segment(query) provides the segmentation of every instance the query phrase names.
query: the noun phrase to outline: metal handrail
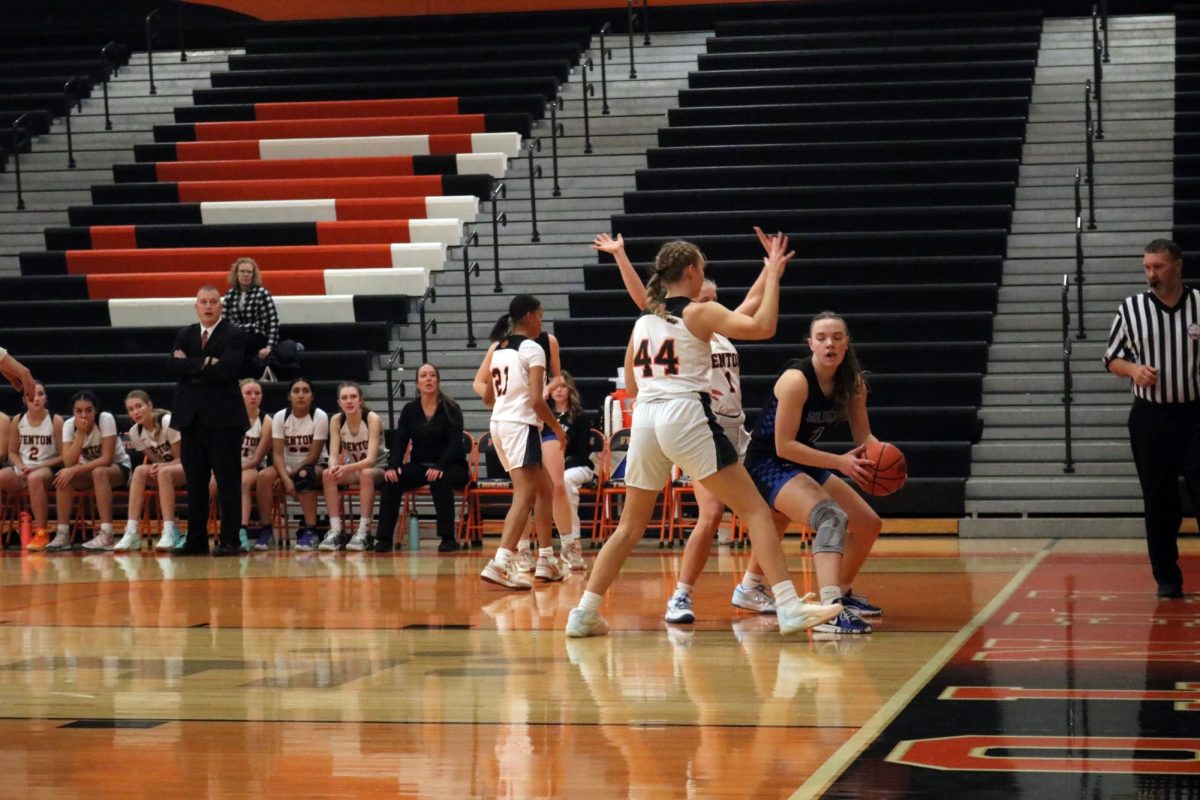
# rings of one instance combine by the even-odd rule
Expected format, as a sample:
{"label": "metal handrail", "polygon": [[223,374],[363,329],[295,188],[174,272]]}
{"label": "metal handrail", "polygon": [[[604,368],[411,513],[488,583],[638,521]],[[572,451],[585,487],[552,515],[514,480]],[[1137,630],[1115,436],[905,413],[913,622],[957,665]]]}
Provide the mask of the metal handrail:
{"label": "metal handrail", "polygon": [[635,0],[627,0],[627,14],[628,42],[630,69],[629,78],[634,79],[638,78],[636,70],[634,50],[634,8]]}
{"label": "metal handrail", "polygon": [[498,212],[498,199],[507,197],[506,184],[498,181],[489,196],[491,203],[491,215],[493,242],[493,264],[494,280],[493,293],[500,293],[504,290],[499,277],[500,263],[499,238],[499,228],[501,224],[507,227],[507,215],[503,212]]}
{"label": "metal handrail", "polygon": [[68,156],[68,169],[76,169],[76,163],[73,153],[73,139],[71,125],[71,106],[78,104],[80,111],[82,107],[81,94],[74,89],[81,79],[79,75],[65,82],[63,87],[64,105],[64,120],[67,138]]}
{"label": "metal handrail", "polygon": [[1098,29],[1098,15],[1097,8],[1093,4],[1092,15],[1092,39],[1093,61],[1094,93],[1096,104],[1096,130],[1095,139],[1104,140],[1102,116],[1102,85],[1103,81],[1102,48],[1099,38]]}
{"label": "metal handrail", "polygon": [[1073,400],[1073,382],[1071,368],[1072,343],[1069,331],[1070,324],[1069,317],[1069,292],[1070,276],[1064,273],[1061,296],[1062,334],[1063,362],[1063,376],[1064,386],[1062,400],[1064,408],[1064,436],[1065,454],[1064,473],[1071,473],[1075,472],[1072,451],[1072,431],[1071,408]]}
{"label": "metal handrail", "polygon": [[607,60],[611,60],[612,56],[612,50],[606,47],[605,40],[605,35],[611,31],[611,22],[605,22],[599,31],[600,47],[601,84],[602,88],[602,115],[610,115],[610,108],[608,102],[606,64]]}
{"label": "metal handrail", "polygon": [[[157,90],[154,80],[153,70],[154,38],[155,32],[153,26],[154,19],[160,14],[164,7],[160,7],[149,12],[145,18],[144,24],[148,63],[148,69],[151,95],[157,95]],[[177,14],[176,13],[177,31],[180,49],[180,63],[187,63],[187,55],[184,47],[183,24],[183,10],[185,5],[184,0],[176,0]]]}
{"label": "metal handrail", "polygon": [[1100,5],[1100,22],[1103,33],[1103,63],[1110,63],[1109,42],[1109,27],[1108,0],[1101,0]]}
{"label": "metal handrail", "polygon": [[557,110],[563,106],[562,98],[556,98],[550,102],[551,124],[552,163],[553,183],[552,196],[559,197],[562,193],[559,181],[558,154],[558,137],[565,135],[565,126],[557,121]]}
{"label": "metal handrail", "polygon": [[649,20],[648,13],[648,4],[649,0],[642,0],[642,13],[641,20],[642,22],[644,35],[643,40],[643,45],[647,46],[651,45]]}
{"label": "metal handrail", "polygon": [[117,75],[117,68],[114,59],[110,57],[110,50],[118,46],[118,42],[114,40],[105,45],[100,51],[100,55],[106,66],[107,70],[106,80],[103,83],[103,93],[105,124],[105,130],[113,130],[110,114],[108,82],[108,78]]}
{"label": "metal handrail", "polygon": [[1086,334],[1084,318],[1084,309],[1083,286],[1085,280],[1084,269],[1084,260],[1082,242],[1082,221],[1080,217],[1076,217],[1075,230],[1076,270],[1077,310],[1077,317],[1078,323],[1076,337],[1081,340],[1086,339]]}
{"label": "metal handrail", "polygon": [[541,178],[543,174],[541,165],[534,165],[534,154],[535,150],[540,152],[542,148],[541,139],[536,137],[530,139],[528,143],[528,163],[530,198],[531,218],[532,229],[531,242],[540,242],[540,237],[537,220],[536,191],[535,178]]}
{"label": "metal handrail", "polygon": [[595,95],[595,85],[588,83],[588,71],[594,68],[593,59],[588,55],[584,61],[581,72],[582,78],[582,98],[585,141],[584,154],[592,154],[593,150],[590,134],[590,122],[588,98]]}
{"label": "metal handrail", "polygon": [[402,365],[405,361],[405,355],[402,347],[398,347],[388,355],[385,361],[382,357],[380,367],[386,371],[387,395],[387,403],[389,422],[389,428],[395,428],[394,398],[397,393],[402,397],[406,396],[403,380],[398,383],[394,383],[394,371],[404,372]]}
{"label": "metal handrail", "polygon": [[436,290],[435,286],[428,286],[418,304],[418,309],[420,321],[421,349],[422,363],[428,363],[427,333],[437,334],[437,321],[434,317],[426,321],[426,303],[436,303]]}
{"label": "metal handrail", "polygon": [[1093,231],[1096,227],[1095,213],[1094,138],[1094,129],[1091,112],[1091,81],[1085,81],[1085,148],[1086,182],[1088,186],[1088,195],[1089,215],[1088,228]]}
{"label": "metal handrail", "polygon": [[480,273],[480,263],[470,261],[469,247],[479,245],[478,231],[472,230],[463,243],[464,298],[465,302],[467,334],[467,348],[475,348],[477,344],[473,331],[473,318],[470,279],[473,273],[476,278]]}
{"label": "metal handrail", "polygon": [[12,124],[14,166],[17,200],[17,210],[25,210],[26,206],[23,197],[20,164],[20,151],[26,142],[32,142],[32,135],[23,124],[28,116],[38,113],[34,111],[22,113]]}

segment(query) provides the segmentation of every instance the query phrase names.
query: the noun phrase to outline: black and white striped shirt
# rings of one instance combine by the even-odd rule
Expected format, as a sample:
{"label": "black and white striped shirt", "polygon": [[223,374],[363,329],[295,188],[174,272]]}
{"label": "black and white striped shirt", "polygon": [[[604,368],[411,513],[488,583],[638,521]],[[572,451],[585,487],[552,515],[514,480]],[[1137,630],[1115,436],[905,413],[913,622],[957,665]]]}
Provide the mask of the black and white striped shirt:
{"label": "black and white striped shirt", "polygon": [[1179,403],[1200,400],[1200,290],[1186,288],[1177,306],[1169,308],[1150,290],[1126,298],[1120,306],[1112,326],[1103,360],[1106,366],[1114,359],[1119,358],[1134,364],[1157,368],[1159,380],[1154,386],[1142,387],[1133,383],[1134,396],[1153,403]]}
{"label": "black and white striped shirt", "polygon": [[279,342],[279,321],[273,298],[268,290],[261,286],[252,286],[244,292],[238,287],[233,287],[226,293],[223,303],[224,316],[242,328],[258,332],[267,338],[267,347],[274,348]]}

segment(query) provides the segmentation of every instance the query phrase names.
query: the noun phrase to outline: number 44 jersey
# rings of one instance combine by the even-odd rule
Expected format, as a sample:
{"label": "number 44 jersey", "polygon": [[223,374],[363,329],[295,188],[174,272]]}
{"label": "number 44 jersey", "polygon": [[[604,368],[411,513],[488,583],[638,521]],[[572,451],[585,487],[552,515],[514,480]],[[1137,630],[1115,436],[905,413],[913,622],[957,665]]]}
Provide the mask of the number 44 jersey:
{"label": "number 44 jersey", "polygon": [[691,301],[683,296],[666,299],[667,319],[646,311],[636,322],[632,336],[634,372],[640,403],[658,399],[693,397],[710,392],[713,374],[710,343],[696,338],[686,327],[683,321],[683,310]]}

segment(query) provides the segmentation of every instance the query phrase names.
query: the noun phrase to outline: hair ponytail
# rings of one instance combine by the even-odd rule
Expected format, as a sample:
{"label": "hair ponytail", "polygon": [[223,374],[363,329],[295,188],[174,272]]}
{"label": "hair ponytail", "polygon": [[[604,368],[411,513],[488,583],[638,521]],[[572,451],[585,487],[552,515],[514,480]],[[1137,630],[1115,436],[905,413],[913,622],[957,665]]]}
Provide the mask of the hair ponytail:
{"label": "hair ponytail", "polygon": [[504,313],[497,321],[489,334],[489,340],[493,342],[499,342],[507,338],[511,332],[512,328],[510,314]]}
{"label": "hair ponytail", "polygon": [[654,268],[647,282],[647,311],[665,319],[671,319],[665,307],[665,302],[668,285],[679,281],[688,267],[703,264],[705,260],[703,254],[696,245],[686,241],[678,240],[663,244],[656,257]]}
{"label": "hair ponytail", "polygon": [[490,333],[488,338],[493,342],[499,342],[509,337],[513,329],[513,324],[541,308],[541,301],[529,294],[518,294],[511,299],[508,312],[500,317]]}

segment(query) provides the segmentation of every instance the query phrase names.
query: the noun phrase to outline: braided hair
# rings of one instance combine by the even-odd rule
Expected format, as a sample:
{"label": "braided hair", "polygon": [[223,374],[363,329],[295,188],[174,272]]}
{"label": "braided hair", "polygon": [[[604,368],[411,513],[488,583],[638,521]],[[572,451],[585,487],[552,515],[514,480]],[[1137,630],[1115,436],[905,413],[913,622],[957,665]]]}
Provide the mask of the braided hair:
{"label": "braided hair", "polygon": [[654,268],[646,284],[647,298],[647,310],[663,319],[670,319],[664,304],[668,285],[678,281],[689,266],[704,264],[704,256],[697,246],[689,242],[678,240],[663,244],[656,257]]}

